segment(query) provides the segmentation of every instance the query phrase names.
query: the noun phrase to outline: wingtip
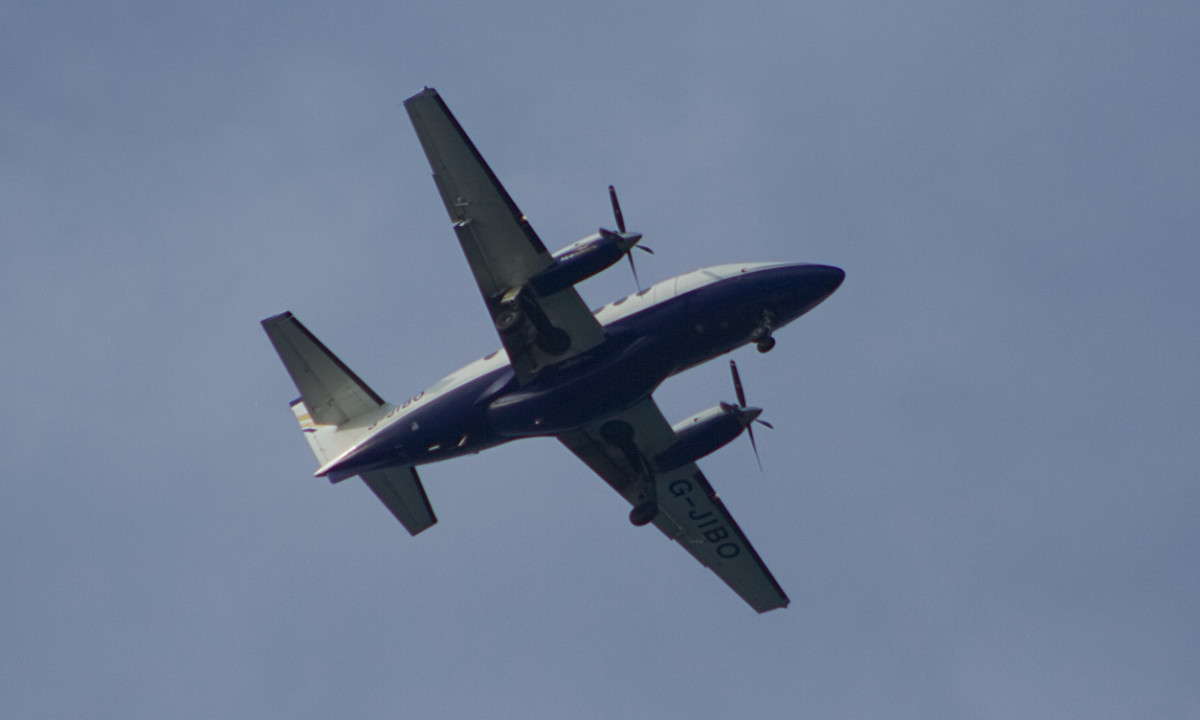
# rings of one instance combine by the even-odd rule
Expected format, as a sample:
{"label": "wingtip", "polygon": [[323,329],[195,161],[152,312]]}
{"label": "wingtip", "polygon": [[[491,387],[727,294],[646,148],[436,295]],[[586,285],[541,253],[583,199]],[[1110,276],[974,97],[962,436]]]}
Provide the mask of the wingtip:
{"label": "wingtip", "polygon": [[436,89],[425,85],[422,90],[406,99],[403,103],[406,105],[421,98],[429,96],[436,97],[440,97],[440,96]]}
{"label": "wingtip", "polygon": [[290,319],[294,317],[292,311],[286,311],[267,318],[259,322],[264,327],[275,324],[282,321]]}

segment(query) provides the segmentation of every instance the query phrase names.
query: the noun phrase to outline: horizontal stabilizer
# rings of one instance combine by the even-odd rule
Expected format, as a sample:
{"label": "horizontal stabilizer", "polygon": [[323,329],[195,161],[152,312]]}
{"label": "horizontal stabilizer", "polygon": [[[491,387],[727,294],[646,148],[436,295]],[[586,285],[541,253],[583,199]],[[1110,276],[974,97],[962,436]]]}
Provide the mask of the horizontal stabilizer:
{"label": "horizontal stabilizer", "polygon": [[262,325],[293,380],[314,423],[320,425],[340,425],[384,405],[384,401],[342,362],[288,311],[262,321]]}
{"label": "horizontal stabilizer", "polygon": [[415,469],[411,467],[392,467],[364,472],[360,475],[368,486],[410,533],[414,536],[433,525],[437,520]]}

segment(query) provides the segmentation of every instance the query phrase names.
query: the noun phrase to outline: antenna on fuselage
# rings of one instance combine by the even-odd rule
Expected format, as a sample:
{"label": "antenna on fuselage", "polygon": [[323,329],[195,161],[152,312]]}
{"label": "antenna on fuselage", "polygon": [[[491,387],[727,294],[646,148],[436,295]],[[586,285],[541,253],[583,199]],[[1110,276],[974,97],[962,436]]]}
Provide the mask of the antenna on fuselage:
{"label": "antenna on fuselage", "polygon": [[[614,186],[609,184],[608,190],[616,224],[619,232],[622,237],[627,236],[626,226]],[[647,253],[653,254],[653,250],[647,247],[637,244],[637,242],[641,237],[640,233],[635,235],[637,235],[625,250],[639,293],[641,288],[632,254],[633,246]]]}

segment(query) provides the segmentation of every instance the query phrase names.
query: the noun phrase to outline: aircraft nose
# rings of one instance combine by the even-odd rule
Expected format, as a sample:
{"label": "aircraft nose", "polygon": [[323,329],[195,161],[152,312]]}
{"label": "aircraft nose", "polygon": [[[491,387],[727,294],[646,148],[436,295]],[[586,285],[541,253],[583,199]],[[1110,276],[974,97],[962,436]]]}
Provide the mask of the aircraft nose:
{"label": "aircraft nose", "polygon": [[776,314],[792,318],[799,317],[826,299],[839,288],[845,277],[844,271],[838,267],[816,264],[795,264],[783,270],[782,278],[786,278],[779,294],[775,296]]}
{"label": "aircraft nose", "polygon": [[822,299],[826,298],[839,288],[845,277],[845,272],[840,268],[834,266],[820,265],[810,265],[806,268],[812,286],[818,291]]}

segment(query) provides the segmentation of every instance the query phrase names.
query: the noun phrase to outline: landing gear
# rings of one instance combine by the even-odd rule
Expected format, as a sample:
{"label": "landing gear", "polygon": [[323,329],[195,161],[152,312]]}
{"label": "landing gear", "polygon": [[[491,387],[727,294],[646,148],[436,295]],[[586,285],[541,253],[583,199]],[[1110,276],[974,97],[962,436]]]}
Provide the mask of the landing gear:
{"label": "landing gear", "polygon": [[640,527],[652,522],[659,512],[656,500],[647,500],[635,506],[630,513],[630,520],[633,525]]}
{"label": "landing gear", "polygon": [[502,333],[510,332],[523,320],[523,314],[521,310],[521,296],[523,288],[518,287],[507,290],[499,299],[499,307],[494,320],[497,330]]}
{"label": "landing gear", "polygon": [[772,336],[774,316],[769,310],[764,310],[758,326],[749,334],[749,340],[755,343],[757,350],[761,353],[765,353],[774,348],[776,341]]}
{"label": "landing gear", "polygon": [[641,490],[637,496],[637,503],[631,511],[629,516],[632,524],[639,527],[643,526],[654,520],[658,513],[658,498],[656,484],[652,475],[648,474],[643,478]]}
{"label": "landing gear", "polygon": [[603,440],[621,451],[630,468],[640,479],[637,483],[635,492],[626,496],[635,504],[629,515],[630,522],[634,525],[640,527],[652,522],[658,514],[658,496],[654,473],[648,461],[639,451],[634,440],[635,431],[629,423],[619,420],[606,422],[600,429],[600,434]]}
{"label": "landing gear", "polygon": [[556,357],[563,355],[570,349],[571,339],[567,332],[553,325],[538,305],[535,299],[528,296],[524,286],[507,290],[499,299],[494,321],[495,327],[502,335],[515,336],[522,345],[534,345],[547,354]]}
{"label": "landing gear", "polygon": [[566,332],[559,328],[552,326],[547,322],[544,329],[537,335],[537,346],[549,355],[557,357],[567,352],[570,348],[570,337]]}
{"label": "landing gear", "polygon": [[507,332],[513,329],[521,319],[521,312],[515,307],[503,308],[496,316],[495,325],[498,331],[502,333]]}

